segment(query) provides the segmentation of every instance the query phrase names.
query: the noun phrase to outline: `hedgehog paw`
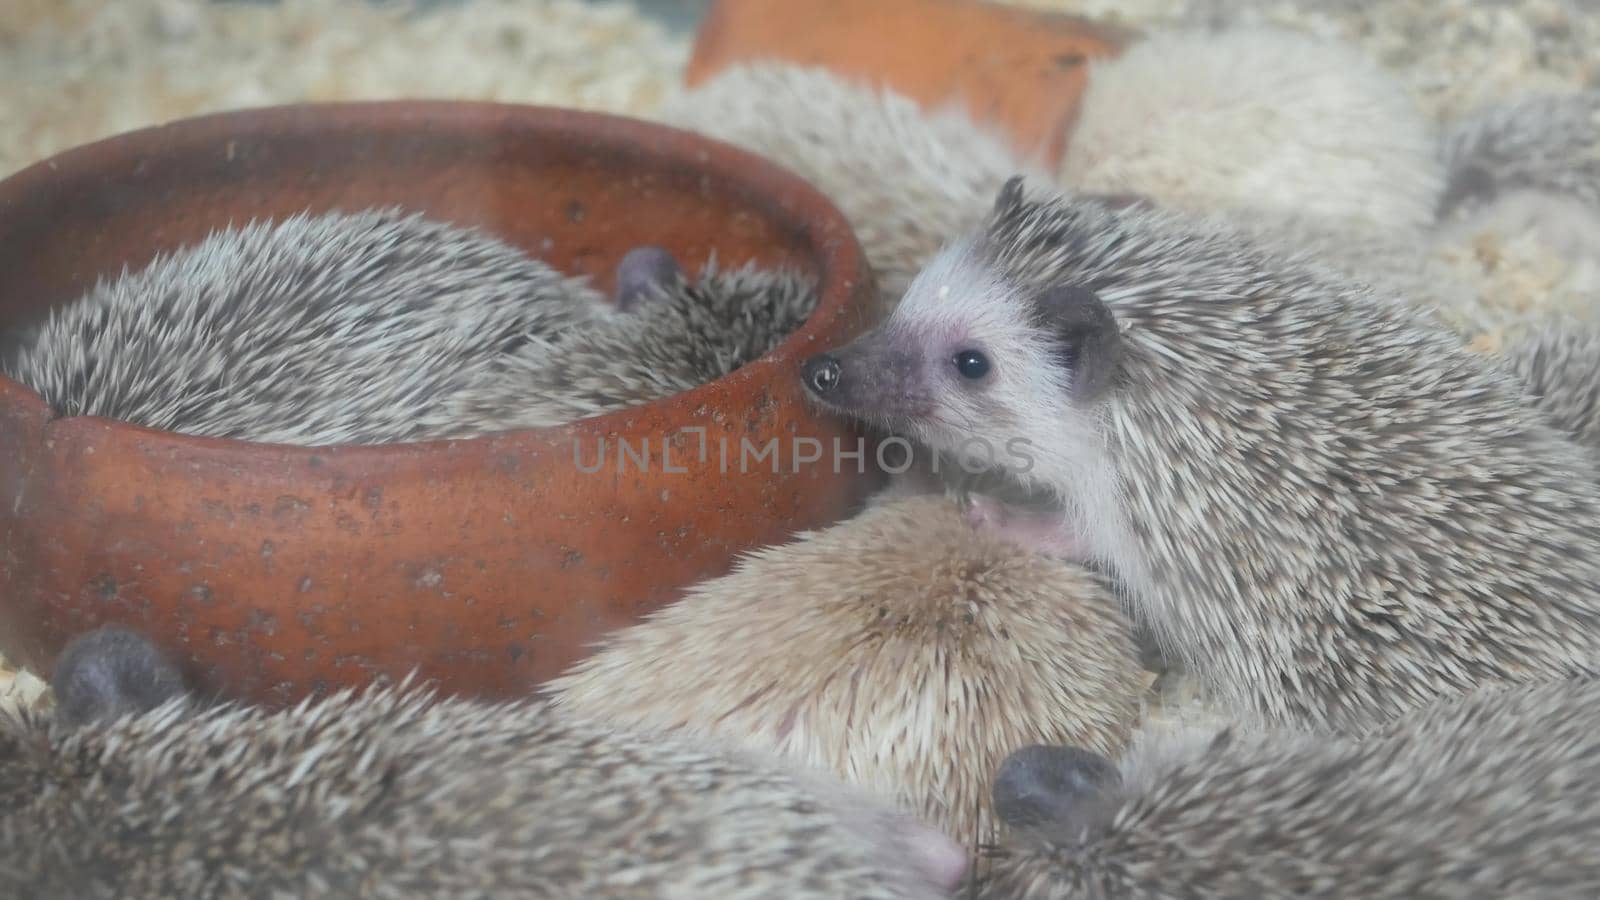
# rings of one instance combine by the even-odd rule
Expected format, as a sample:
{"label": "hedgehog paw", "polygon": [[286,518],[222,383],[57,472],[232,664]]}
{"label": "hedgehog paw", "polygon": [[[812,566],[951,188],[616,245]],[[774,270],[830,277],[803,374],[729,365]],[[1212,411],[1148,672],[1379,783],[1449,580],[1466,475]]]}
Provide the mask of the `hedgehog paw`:
{"label": "hedgehog paw", "polygon": [[1006,519],[1006,511],[1003,503],[990,497],[979,495],[968,497],[964,512],[965,521],[974,530],[997,530],[1004,526]]}

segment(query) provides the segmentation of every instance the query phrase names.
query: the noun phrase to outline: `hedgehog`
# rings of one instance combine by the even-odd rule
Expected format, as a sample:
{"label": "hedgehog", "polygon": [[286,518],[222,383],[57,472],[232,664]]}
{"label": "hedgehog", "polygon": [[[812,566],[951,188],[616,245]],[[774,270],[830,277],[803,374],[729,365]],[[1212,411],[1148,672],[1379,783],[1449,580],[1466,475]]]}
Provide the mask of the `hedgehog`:
{"label": "hedgehog", "polygon": [[593,321],[559,340],[529,340],[482,369],[445,405],[449,436],[462,437],[497,430],[555,425],[623,408],[690,389],[723,376],[766,354],[810,317],[819,296],[815,279],[788,268],[764,269],[752,263],[722,271],[713,259],[695,280],[687,279],[674,257],[658,247],[640,247],[627,254],[619,266],[618,305],[631,314]]}
{"label": "hedgehog", "polygon": [[1374,229],[1390,234],[1417,234],[1432,224],[1444,180],[1435,131],[1401,85],[1372,60],[1341,43],[1291,31],[1257,26],[1150,33],[1115,56],[1091,61],[1077,120],[1056,174],[1059,186],[1079,192],[1129,192],[1149,197],[1159,205],[1191,212],[1226,210],[1278,212],[1352,228]]}
{"label": "hedgehog", "polygon": [[805,360],[798,375],[819,408],[899,433],[1041,500],[1016,513],[980,492],[970,498],[971,521],[1031,547],[1103,567],[1136,620],[1225,708],[1269,724],[1350,727],[1388,720],[1431,698],[1500,677],[1558,675],[1600,653],[1600,559],[1591,549],[1600,524],[1596,461],[1533,407],[1519,382],[1420,313],[1311,259],[1257,243],[1213,219],[1154,209],[1113,210],[1065,197],[1028,198],[1020,179],[1007,183],[986,222],[935,258],[886,320],[844,345]]}
{"label": "hedgehog", "polygon": [[40,393],[63,415],[101,415],[181,433],[290,444],[378,443],[470,437],[491,432],[550,425],[648,402],[720,377],[767,352],[808,317],[818,300],[815,280],[793,271],[744,267],[719,272],[713,259],[698,279],[687,279],[669,251],[649,244],[629,251],[618,263],[613,299],[480,232],[386,209],[347,215],[300,216],[224,232],[94,291],[15,340],[5,370]]}
{"label": "hedgehog", "polygon": [[1524,383],[1536,407],[1593,454],[1600,454],[1600,323],[1562,315],[1553,315],[1526,331],[1513,334],[1495,357]]}
{"label": "hedgehog", "polygon": [[922,495],[875,502],[850,520],[744,556],[729,574],[694,585],[683,599],[616,633],[546,688],[557,707],[631,728],[670,729],[783,758],[873,791],[975,846],[989,838],[988,779],[993,767],[1020,743],[1064,740],[1116,754],[1138,721],[1145,676],[1128,620],[1099,574],[992,538],[968,527],[961,509],[940,495]]}
{"label": "hedgehog", "polygon": [[599,293],[483,233],[390,208],[351,213],[303,214],[216,232],[194,246],[158,258],[142,271],[97,286],[78,301],[59,308],[17,340],[4,368],[10,376],[39,392],[60,415],[103,416],[185,434],[291,444],[377,443],[421,439],[443,424],[445,403],[477,369],[526,341],[559,335],[604,316],[608,305]]}
{"label": "hedgehog", "polygon": [[[494,702],[439,695],[409,680],[346,690],[280,711],[231,705],[182,706],[177,700],[121,712],[115,700],[94,711],[87,724],[65,728],[45,714],[6,720],[0,731],[0,887],[9,897],[303,897],[752,898],[946,898],[965,870],[965,854],[950,839],[872,797],[808,773],[671,736],[626,731],[567,715],[536,699]],[[113,657],[128,652],[127,642],[103,642],[63,664],[119,674],[134,669]],[[142,685],[129,682],[114,694],[139,697]]]}
{"label": "hedgehog", "polygon": [[1591,809],[1600,801],[1600,738],[1587,717],[1600,711],[1600,683],[1587,675],[1545,682],[1481,686],[1463,695],[1439,699],[1361,739],[1322,734],[1221,730],[1205,741],[1192,732],[1173,743],[1161,764],[1134,773],[1091,750],[1058,744],[1021,747],[995,771],[993,805],[1008,827],[979,896],[1001,900],[1038,900],[1138,896],[1210,900],[1269,900],[1273,898],[1561,898],[1600,895],[1600,856],[1592,851],[1600,826]]}
{"label": "hedgehog", "polygon": [[1412,237],[1431,224],[1445,177],[1433,129],[1382,68],[1340,44],[1286,31],[1240,27],[1219,32],[1189,31],[1147,36],[1114,57],[1094,61],[1070,141],[1057,166],[977,121],[957,102],[927,108],[893,90],[810,66],[768,61],[729,66],[704,83],[668,99],[656,114],[662,121],[754,151],[807,178],[842,209],[864,247],[888,303],[903,295],[913,276],[948,241],[980,221],[997,189],[1018,172],[1042,187],[1058,185],[1082,194],[1132,196],[1183,209],[1265,211],[1321,220],[1351,231],[1380,229]]}
{"label": "hedgehog", "polygon": [[[1333,44],[1298,56],[1300,69],[1272,56],[1280,39],[1271,32],[1175,33],[1097,67],[1060,181],[1067,188],[1137,190],[1155,203],[1195,213],[1225,214],[1254,237],[1318,256],[1319,261],[1364,281],[1381,281],[1477,345],[1491,347],[1519,332],[1536,329],[1552,309],[1586,315],[1600,283],[1600,206],[1593,201],[1600,195],[1600,92],[1533,96],[1489,107],[1448,126],[1437,151],[1424,152],[1428,135],[1418,128],[1329,130],[1322,123],[1337,117],[1304,103],[1262,103],[1250,98],[1264,90],[1321,97],[1324,104],[1376,76],[1366,66],[1329,65],[1322,55],[1344,53]],[[1315,133],[1261,143],[1259,154],[1276,154],[1301,173],[1293,176],[1233,146],[1264,132],[1228,123],[1227,116],[1269,118],[1280,108],[1313,124]],[[1352,135],[1403,138],[1405,164],[1376,152],[1294,164]],[[1357,104],[1353,115],[1380,116],[1406,101]],[[1280,75],[1299,70],[1331,89],[1319,93]],[[1257,54],[1280,74],[1266,79],[1250,73]],[[1204,98],[1208,92],[1237,106],[1225,115]],[[1339,204],[1357,204],[1372,214],[1365,218],[1336,211]],[[1255,47],[1243,55],[1215,52],[1218,43]],[[1229,147],[1216,165],[1201,147]],[[1416,214],[1396,218],[1390,202],[1403,203]],[[1206,141],[1195,136],[1211,126],[1227,132]],[[1291,34],[1286,47],[1317,40]],[[1181,126],[1181,139],[1163,143],[1164,135]],[[1233,91],[1222,91],[1230,78],[1240,83]],[[1369,189],[1384,201],[1367,203]],[[1368,169],[1352,179],[1349,167]],[[1390,97],[1372,80],[1370,90]],[[1074,165],[1094,172],[1072,174]]]}
{"label": "hedgehog", "polygon": [[1002,136],[982,126],[956,104],[929,110],[902,94],[814,67],[763,61],[730,66],[702,84],[668,98],[654,115],[666,124],[696,132],[761,155],[807,179],[840,209],[862,245],[883,297],[891,301],[903,294],[913,275],[952,237],[981,220],[995,192],[1012,176],[1025,171],[1044,185],[1052,182],[1043,164],[1027,159]]}
{"label": "hedgehog", "polygon": [[1442,138],[1439,154],[1449,175],[1439,200],[1436,218],[1443,223],[1466,215],[1510,193],[1531,192],[1555,198],[1569,198],[1600,209],[1600,89],[1564,93],[1537,93],[1490,105],[1451,123]]}

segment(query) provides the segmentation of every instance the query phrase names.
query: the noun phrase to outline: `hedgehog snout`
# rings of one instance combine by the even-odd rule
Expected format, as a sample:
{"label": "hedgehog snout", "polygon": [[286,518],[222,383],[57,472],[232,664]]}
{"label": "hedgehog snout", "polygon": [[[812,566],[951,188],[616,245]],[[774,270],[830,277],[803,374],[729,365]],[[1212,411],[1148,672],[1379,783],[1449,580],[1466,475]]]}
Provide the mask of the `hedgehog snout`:
{"label": "hedgehog snout", "polygon": [[824,353],[811,357],[802,366],[802,379],[807,389],[814,395],[823,399],[838,386],[841,378],[841,367],[839,362],[832,354]]}
{"label": "hedgehog snout", "polygon": [[902,348],[880,335],[868,334],[847,345],[813,356],[803,363],[799,373],[807,396],[823,408],[857,419],[874,421],[883,426],[899,422],[910,428],[932,415],[935,403],[928,382],[922,378],[921,360],[915,351]]}

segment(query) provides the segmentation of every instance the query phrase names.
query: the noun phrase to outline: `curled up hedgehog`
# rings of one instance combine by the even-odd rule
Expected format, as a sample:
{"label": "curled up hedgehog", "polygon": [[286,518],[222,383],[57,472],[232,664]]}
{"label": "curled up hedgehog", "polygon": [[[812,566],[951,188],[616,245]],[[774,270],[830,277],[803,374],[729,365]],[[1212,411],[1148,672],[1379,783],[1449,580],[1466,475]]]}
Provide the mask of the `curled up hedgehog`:
{"label": "curled up hedgehog", "polygon": [[62,717],[29,713],[0,727],[0,890],[10,897],[514,897],[544,900],[607,898],[945,898],[966,870],[965,854],[952,840],[874,799],[827,779],[669,736],[626,731],[568,715],[534,700],[497,703],[440,696],[408,684],[345,692],[280,711],[203,704],[185,692],[177,671],[144,637],[108,627],[79,637],[52,674]]}
{"label": "curled up hedgehog", "polygon": [[744,267],[687,277],[669,253],[652,245],[636,248],[619,261],[615,298],[605,298],[580,278],[570,278],[489,235],[391,208],[348,214],[301,215],[224,230],[93,290],[8,339],[3,370],[39,392],[61,415],[99,415],[184,434],[305,445],[417,441],[556,424],[653,400],[717,378],[768,351],[809,316],[817,297],[815,281],[792,272]]}
{"label": "curled up hedgehog", "polygon": [[973,847],[991,840],[993,821],[988,805],[990,772],[1013,748],[1034,742],[1068,743],[1118,755],[1138,722],[1145,678],[1130,624],[1101,575],[967,528],[961,509],[940,494],[880,500],[849,520],[749,554],[729,574],[696,584],[683,599],[606,638],[598,648],[546,687],[558,708],[631,728],[671,730],[791,761],[883,796]]}

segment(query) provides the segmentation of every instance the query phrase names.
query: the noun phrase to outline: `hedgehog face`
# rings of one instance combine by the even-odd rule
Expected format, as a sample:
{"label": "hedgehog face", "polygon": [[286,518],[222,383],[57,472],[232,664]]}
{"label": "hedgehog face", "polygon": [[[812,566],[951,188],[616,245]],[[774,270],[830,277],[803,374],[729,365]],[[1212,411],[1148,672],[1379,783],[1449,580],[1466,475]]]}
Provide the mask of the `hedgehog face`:
{"label": "hedgehog face", "polygon": [[918,276],[887,321],[848,344],[807,360],[801,375],[809,395],[823,407],[888,431],[904,434],[953,459],[970,472],[1000,470],[1028,482],[1059,486],[1075,446],[1096,429],[1091,411],[1107,387],[1119,359],[1118,328],[1108,309],[1092,291],[1069,283],[1023,294],[994,266],[973,239],[946,248]]}

